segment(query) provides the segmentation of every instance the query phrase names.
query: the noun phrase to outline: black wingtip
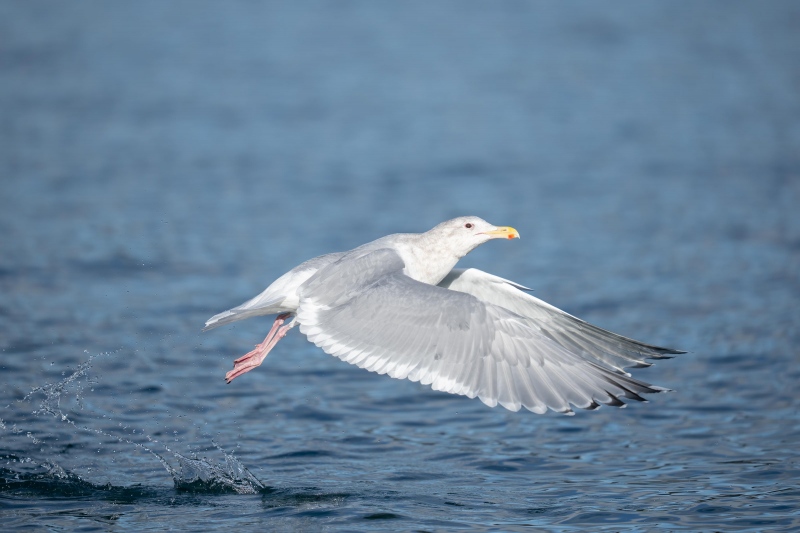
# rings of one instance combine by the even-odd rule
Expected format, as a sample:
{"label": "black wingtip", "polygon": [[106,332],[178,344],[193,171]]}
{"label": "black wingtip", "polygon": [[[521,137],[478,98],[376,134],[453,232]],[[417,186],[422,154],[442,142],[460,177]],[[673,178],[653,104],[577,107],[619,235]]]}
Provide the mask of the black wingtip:
{"label": "black wingtip", "polygon": [[610,400],[602,402],[603,403],[610,406],[617,407],[624,407],[626,404],[620,400],[613,394],[607,391],[605,391],[609,396]]}
{"label": "black wingtip", "polygon": [[649,359],[670,359],[677,355],[685,354],[689,352],[673,349],[656,347],[651,349],[656,353],[647,354],[645,357]]}

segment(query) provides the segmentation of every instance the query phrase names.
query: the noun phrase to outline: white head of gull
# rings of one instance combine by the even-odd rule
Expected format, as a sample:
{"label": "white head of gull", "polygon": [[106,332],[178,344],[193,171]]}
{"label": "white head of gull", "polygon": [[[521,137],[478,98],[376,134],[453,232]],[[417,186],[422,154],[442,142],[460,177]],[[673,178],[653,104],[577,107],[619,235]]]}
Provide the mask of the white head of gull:
{"label": "white head of gull", "polygon": [[497,227],[473,215],[449,220],[422,234],[391,234],[346,252],[328,254],[306,261],[283,275],[255,298],[207,320],[205,330],[254,316],[278,314],[266,339],[247,354],[234,361],[234,367],[225,377],[227,383],[259,366],[273,347],[295,326],[314,344],[344,361],[378,373],[431,385],[433,389],[480,399],[490,407],[499,404],[513,412],[523,407],[538,414],[550,410],[573,415],[572,406],[593,410],[601,404],[623,407],[622,398],[643,401],[642,394],[669,390],[634,379],[623,368],[651,366],[645,359],[660,359],[684,352],[645,344],[593,326],[526,293],[526,287],[476,269],[454,269],[457,261],[487,240],[520,238],[512,227]]}

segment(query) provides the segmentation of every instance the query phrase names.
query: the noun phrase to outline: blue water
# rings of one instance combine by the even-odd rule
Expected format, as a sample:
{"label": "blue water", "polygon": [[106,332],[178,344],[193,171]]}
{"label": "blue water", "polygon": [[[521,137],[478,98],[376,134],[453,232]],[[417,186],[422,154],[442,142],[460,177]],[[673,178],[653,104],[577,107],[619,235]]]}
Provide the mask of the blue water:
{"label": "blue water", "polygon": [[[4,529],[92,530],[451,530],[498,531],[788,530],[800,528],[800,127],[800,6],[795,2],[285,2],[43,2],[0,2],[0,517]],[[461,262],[531,286],[538,297],[612,331],[690,352],[634,374],[641,379],[677,390],[621,410],[607,407],[570,417],[512,412],[363,371],[326,355],[293,330],[258,369],[225,386],[223,376],[234,360],[263,338],[272,319],[255,319],[201,334],[205,319],[254,295],[279,275],[309,257],[353,247],[390,232],[424,231],[446,218],[469,213],[520,230],[521,241],[488,243]]]}

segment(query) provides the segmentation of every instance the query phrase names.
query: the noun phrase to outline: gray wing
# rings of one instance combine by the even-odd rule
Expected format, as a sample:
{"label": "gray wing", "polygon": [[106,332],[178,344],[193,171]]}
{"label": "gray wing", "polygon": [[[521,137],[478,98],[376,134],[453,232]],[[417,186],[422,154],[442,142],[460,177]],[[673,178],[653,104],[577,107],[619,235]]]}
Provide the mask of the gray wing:
{"label": "gray wing", "polygon": [[603,329],[588,323],[520,290],[527,288],[510,281],[479,270],[471,269],[453,269],[439,285],[443,287],[473,295],[483,301],[498,305],[530,320],[547,336],[571,352],[577,354],[590,361],[597,362],[601,361],[619,372],[624,373],[623,368],[652,366],[643,359],[662,359],[686,352],[646,344]]}
{"label": "gray wing", "polygon": [[543,413],[548,409],[571,414],[570,404],[584,408],[596,408],[600,403],[621,406],[620,397],[642,400],[640,394],[666,390],[633,379],[570,351],[547,334],[531,320],[513,311],[466,293],[418,282],[402,274],[403,262],[394,250],[382,249],[357,257],[345,257],[319,271],[299,288],[300,304],[296,313],[301,332],[326,352],[352,364],[379,373],[432,385],[433,389],[479,398],[489,406],[501,405],[515,412],[523,406],[534,412]]}

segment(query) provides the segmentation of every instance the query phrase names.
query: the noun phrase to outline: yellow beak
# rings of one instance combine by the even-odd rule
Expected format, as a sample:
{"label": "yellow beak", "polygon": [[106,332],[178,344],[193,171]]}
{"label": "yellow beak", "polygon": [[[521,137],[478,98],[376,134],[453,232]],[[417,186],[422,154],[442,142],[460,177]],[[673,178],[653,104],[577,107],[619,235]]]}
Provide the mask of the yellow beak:
{"label": "yellow beak", "polygon": [[520,236],[516,229],[506,226],[498,227],[494,230],[483,232],[483,234],[491,236],[491,238],[504,238],[509,239],[520,238]]}

